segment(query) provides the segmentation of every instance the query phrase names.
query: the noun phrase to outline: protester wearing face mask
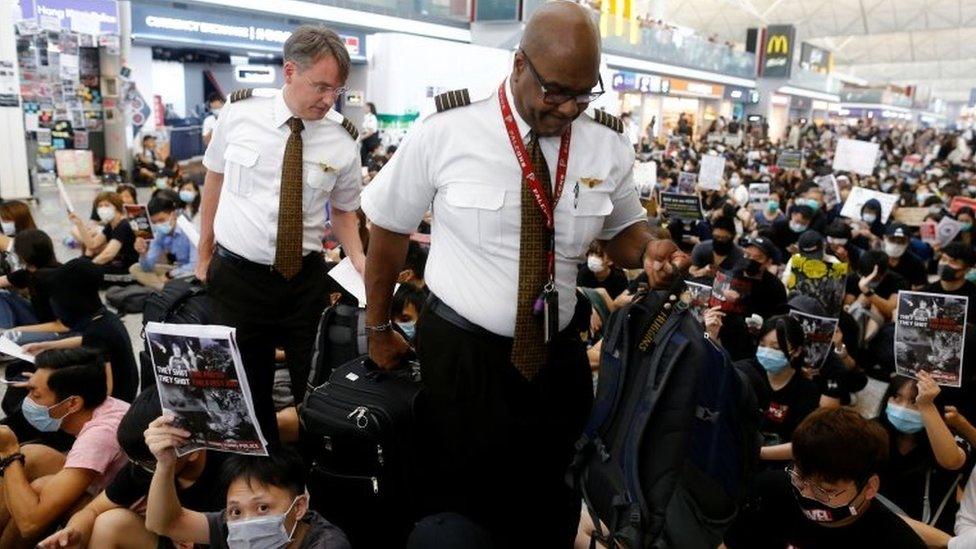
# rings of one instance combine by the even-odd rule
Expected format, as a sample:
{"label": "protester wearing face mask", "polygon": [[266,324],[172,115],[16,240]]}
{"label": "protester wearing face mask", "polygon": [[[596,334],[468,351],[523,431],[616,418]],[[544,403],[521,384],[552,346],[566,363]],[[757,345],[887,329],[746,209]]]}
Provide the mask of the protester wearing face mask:
{"label": "protester wearing face mask", "polygon": [[[131,266],[130,273],[135,281],[145,286],[160,290],[169,279],[192,276],[195,270],[197,254],[195,248],[181,228],[176,223],[178,214],[176,204],[164,196],[158,196],[150,201],[147,207],[153,232],[153,239],[149,241],[136,237],[134,247],[140,255],[139,261]],[[174,264],[160,263],[161,259],[170,258],[174,258]]]}
{"label": "protester wearing face mask", "polygon": [[604,251],[602,245],[595,241],[589,247],[586,264],[579,267],[577,282],[578,287],[595,289],[602,288],[606,290],[610,297],[614,299],[627,289],[628,283],[626,275],[622,269],[618,268]]}
{"label": "protester wearing face mask", "polygon": [[703,280],[713,279],[716,273],[721,270],[730,270],[742,262],[742,250],[735,243],[736,231],[733,219],[723,215],[712,221],[712,239],[700,243],[695,246],[691,253],[692,265],[689,270],[692,277]]}
{"label": "protester wearing face mask", "polygon": [[853,234],[849,224],[843,219],[836,219],[828,226],[826,234],[827,252],[837,258],[840,262],[852,264],[856,264],[862,252],[862,250],[854,245],[852,241]]}
{"label": "protester wearing face mask", "polygon": [[415,344],[416,325],[426,300],[426,294],[424,290],[407,284],[400,287],[395,294],[391,305],[393,313],[394,322],[399,330],[410,344]]}
{"label": "protester wearing face mask", "polygon": [[785,216],[781,210],[781,201],[779,193],[771,192],[768,199],[761,209],[757,210],[754,214],[757,227],[761,229],[775,225],[775,224],[785,220]]}
{"label": "protester wearing face mask", "polygon": [[815,183],[809,182],[799,185],[796,190],[798,198],[793,202],[797,205],[804,205],[810,208],[813,213],[809,227],[819,232],[824,232],[828,223],[827,215],[824,211],[824,195],[823,190]]}
{"label": "protester wearing face mask", "polygon": [[918,372],[918,381],[902,376],[893,378],[881,403],[876,420],[889,434],[889,460],[880,473],[882,487],[880,493],[894,503],[910,517],[950,532],[958,505],[955,495],[961,476],[960,471],[967,459],[967,454],[959,444],[946,424],[936,403],[940,388],[927,372]]}
{"label": "protester wearing face mask", "polygon": [[[889,262],[887,254],[879,250],[873,250],[863,253],[857,265],[857,269],[848,276],[845,300],[845,305],[858,304],[858,309],[868,312],[874,323],[880,325],[891,321],[893,312],[897,306],[897,291],[909,289],[907,281],[897,273],[890,270],[888,266]],[[858,316],[852,311],[857,320]]]}
{"label": "protester wearing face mask", "polygon": [[909,250],[911,235],[910,229],[905,225],[898,222],[889,226],[886,230],[883,245],[883,250],[888,256],[890,270],[902,276],[909,284],[912,290],[919,290],[928,284],[927,271],[922,261]]}
{"label": "protester wearing face mask", "polygon": [[973,246],[974,242],[972,237],[973,231],[973,224],[976,219],[976,211],[969,207],[961,207],[956,214],[956,220],[961,224],[960,233],[956,236],[955,240],[969,246]]}
{"label": "protester wearing face mask", "polygon": [[199,187],[194,181],[183,181],[180,185],[178,193],[180,200],[184,205],[183,214],[192,221],[198,220],[197,215],[198,214],[201,200]]}
{"label": "protester wearing face mask", "polygon": [[225,102],[225,98],[218,92],[212,92],[207,99],[210,112],[203,121],[201,133],[204,147],[205,148],[209,145],[215,128],[217,124],[221,110]]}
{"label": "protester wearing face mask", "polygon": [[802,233],[809,229],[814,214],[812,209],[806,205],[795,205],[790,208],[788,220],[783,220],[776,222],[773,226],[773,230],[772,237],[777,246],[784,257],[792,254],[791,250],[796,243]]}
{"label": "protester wearing face mask", "polygon": [[36,429],[44,433],[62,432],[75,438],[66,454],[40,444],[25,444],[22,448],[13,431],[6,425],[0,426],[0,474],[5,495],[0,501],[0,539],[4,547],[33,547],[63,514],[85,499],[86,493],[98,493],[111,481],[127,461],[116,440],[117,428],[129,405],[109,396],[103,361],[97,352],[89,349],[73,349],[41,353],[36,359],[36,371],[23,385],[28,391],[22,406],[24,418]]}
{"label": "protester wearing face mask", "polygon": [[37,228],[29,206],[23,201],[1,201],[0,206],[0,227],[3,231],[0,235],[0,274],[5,274],[21,268],[21,263],[13,248],[14,237],[20,232]]}
{"label": "protester wearing face mask", "polygon": [[226,506],[222,512],[203,513],[182,507],[178,498],[175,481],[175,448],[184,443],[189,433],[172,425],[173,416],[164,415],[152,422],[146,432],[146,442],[156,459],[156,465],[150,489],[146,514],[146,526],[151,531],[168,538],[208,545],[214,549],[246,549],[255,548],[296,549],[300,548],[333,549],[349,549],[350,544],[342,532],[309,507],[309,497],[306,487],[306,468],[300,456],[291,449],[271,447],[268,456],[233,455],[222,465],[221,484],[225,486]]}
{"label": "protester wearing face mask", "polygon": [[859,221],[855,222],[856,227],[853,232],[854,244],[864,250],[869,250],[875,248],[884,232],[884,225],[881,220],[882,216],[882,212],[880,202],[875,199],[869,199],[862,208]]}
{"label": "protester wearing face mask", "polygon": [[957,242],[951,242],[943,248],[941,257],[938,263],[938,270],[939,280],[930,284],[924,288],[925,292],[969,297],[967,320],[972,325],[976,320],[976,284],[967,280],[966,276],[968,272],[976,266],[976,252],[972,248]]}
{"label": "protester wearing face mask", "polygon": [[138,261],[138,252],[134,249],[135,235],[131,227],[124,217],[121,198],[115,192],[101,192],[94,201],[99,222],[104,227],[100,233],[94,234],[85,229],[83,220],[73,212],[68,214],[69,219],[75,224],[79,235],[83,237],[86,257],[90,257],[95,264],[103,266],[106,283],[131,281],[129,270],[130,266]]}
{"label": "protester wearing face mask", "polygon": [[770,270],[773,265],[779,264],[778,250],[769,238],[761,236],[749,238],[744,244],[740,266],[743,276],[756,280],[753,286],[753,293],[762,296],[755,308],[755,313],[764,318],[768,318],[780,313],[785,309],[787,300],[786,290],[783,284]]}
{"label": "protester wearing face mask", "polygon": [[884,505],[875,501],[881,482],[879,473],[888,455],[888,438],[883,428],[848,408],[817,410],[809,415],[796,429],[793,436],[794,462],[784,470],[759,475],[752,495],[725,536],[725,544],[728,549],[767,549],[788,547],[811,548],[850,548],[921,549],[927,546],[908,523]]}

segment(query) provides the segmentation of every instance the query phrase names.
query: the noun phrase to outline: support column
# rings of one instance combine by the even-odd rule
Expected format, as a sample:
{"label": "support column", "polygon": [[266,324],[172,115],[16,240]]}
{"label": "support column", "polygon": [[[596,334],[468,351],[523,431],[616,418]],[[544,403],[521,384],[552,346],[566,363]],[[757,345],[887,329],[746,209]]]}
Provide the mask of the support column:
{"label": "support column", "polygon": [[18,3],[14,0],[0,0],[0,62],[6,65],[5,70],[12,70],[15,76],[15,92],[17,99],[17,106],[0,106],[0,149],[3,153],[4,160],[0,162],[0,194],[4,199],[27,198],[33,195],[29,173],[23,112],[20,102],[20,75],[17,61],[14,10]]}

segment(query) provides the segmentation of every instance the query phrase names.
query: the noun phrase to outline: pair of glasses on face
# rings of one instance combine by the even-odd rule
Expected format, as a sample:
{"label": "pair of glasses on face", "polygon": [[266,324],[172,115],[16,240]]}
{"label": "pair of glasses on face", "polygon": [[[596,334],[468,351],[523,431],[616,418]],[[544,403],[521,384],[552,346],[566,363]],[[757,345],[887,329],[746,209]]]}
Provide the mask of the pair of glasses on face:
{"label": "pair of glasses on face", "polygon": [[520,50],[531,73],[541,89],[543,103],[554,106],[561,105],[571,100],[580,105],[586,105],[594,101],[604,94],[605,91],[601,75],[598,82],[599,89],[588,93],[578,94],[568,93],[562,90],[556,91],[552,90],[552,85],[547,85],[542,79],[534,67],[524,50]]}
{"label": "pair of glasses on face", "polygon": [[833,504],[837,498],[849,491],[849,488],[834,490],[827,490],[808,481],[802,479],[796,470],[794,465],[785,466],[785,471],[787,472],[794,487],[798,490],[802,491],[809,488],[815,499],[825,504]]}
{"label": "pair of glasses on face", "polygon": [[340,87],[335,87],[328,85],[316,84],[309,80],[306,75],[302,74],[301,76],[305,81],[313,90],[317,95],[331,95],[336,98],[338,98],[346,94],[349,88],[344,86]]}

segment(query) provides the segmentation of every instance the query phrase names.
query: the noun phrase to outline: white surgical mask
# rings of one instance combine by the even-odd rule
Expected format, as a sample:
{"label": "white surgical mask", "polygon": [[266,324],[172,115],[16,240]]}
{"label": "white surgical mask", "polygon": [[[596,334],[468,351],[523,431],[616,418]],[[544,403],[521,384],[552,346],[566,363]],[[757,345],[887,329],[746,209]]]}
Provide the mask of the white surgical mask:
{"label": "white surgical mask", "polygon": [[0,226],[2,226],[2,230],[3,234],[9,237],[15,236],[16,232],[15,222],[11,221],[7,221],[3,220],[5,221],[0,221]]}
{"label": "white surgical mask", "polygon": [[103,206],[97,208],[96,212],[100,220],[103,224],[107,224],[114,219],[116,215],[116,211],[114,207],[110,206]]}
{"label": "white surgical mask", "polygon": [[595,273],[603,271],[605,267],[605,263],[601,257],[594,255],[592,255],[587,257],[587,265],[590,271]]}
{"label": "white surgical mask", "polygon": [[899,244],[891,242],[886,241],[884,244],[884,250],[886,254],[890,257],[895,258],[900,258],[904,254],[907,249],[907,244]]}
{"label": "white surgical mask", "polygon": [[298,496],[284,513],[279,515],[271,515],[242,520],[228,521],[227,526],[228,530],[227,545],[232,549],[279,549],[288,545],[291,541],[298,523],[297,519],[290,532],[285,529],[284,523],[285,519],[297,502]]}
{"label": "white surgical mask", "polygon": [[875,222],[877,219],[877,215],[873,213],[865,213],[863,214],[862,215],[862,220],[865,222],[870,224]]}
{"label": "white surgical mask", "polygon": [[843,246],[848,243],[848,239],[844,238],[837,238],[828,236],[827,239],[828,244],[838,246]]}

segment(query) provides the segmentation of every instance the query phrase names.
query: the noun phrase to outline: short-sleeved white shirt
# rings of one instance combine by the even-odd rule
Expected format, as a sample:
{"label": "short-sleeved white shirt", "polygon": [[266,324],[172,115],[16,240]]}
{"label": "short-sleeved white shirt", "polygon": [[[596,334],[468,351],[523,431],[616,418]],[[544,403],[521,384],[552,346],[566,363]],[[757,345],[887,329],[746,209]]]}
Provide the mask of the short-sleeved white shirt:
{"label": "short-sleeved white shirt", "polygon": [[[224,106],[203,161],[208,170],[223,174],[223,184],[214,223],[215,241],[230,251],[256,263],[272,265],[275,257],[280,196],[282,161],[287,140],[291,131],[286,121],[293,116],[283,98],[281,89],[254,89],[251,98],[232,102]],[[322,120],[305,120],[303,132],[303,249],[305,253],[321,251],[326,217],[326,204],[330,200],[333,207],[347,212],[359,208],[359,197],[362,187],[362,175],[357,143],[342,126],[343,116],[332,109]]]}
{"label": "short-sleeved white shirt", "polygon": [[[441,300],[471,322],[506,338],[514,334],[518,280],[522,175],[502,120],[497,92],[470,105],[431,115],[412,129],[391,159],[364,190],[362,208],[373,224],[398,233],[412,233],[433,203],[431,246],[424,281]],[[633,224],[647,219],[631,177],[635,153],[627,137],[583,115],[574,121],[565,185],[556,208],[556,285],[559,295],[561,329],[567,326],[574,312],[577,265],[594,239],[609,239]],[[560,140],[557,136],[539,139],[554,184]],[[530,127],[511,107],[523,139],[528,143]]]}

